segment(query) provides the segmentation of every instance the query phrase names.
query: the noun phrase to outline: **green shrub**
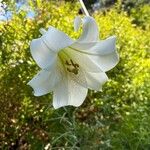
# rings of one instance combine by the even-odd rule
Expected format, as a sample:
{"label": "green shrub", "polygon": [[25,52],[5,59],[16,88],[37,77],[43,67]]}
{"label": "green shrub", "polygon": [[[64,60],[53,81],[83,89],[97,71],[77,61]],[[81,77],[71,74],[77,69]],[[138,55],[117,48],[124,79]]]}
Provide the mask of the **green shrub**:
{"label": "green shrub", "polygon": [[135,9],[135,8],[131,10],[131,15],[133,18],[133,22],[138,25],[142,27],[144,29],[149,30],[150,28],[150,14],[149,16],[150,12],[150,5],[146,5],[142,6],[139,6],[139,7]]}

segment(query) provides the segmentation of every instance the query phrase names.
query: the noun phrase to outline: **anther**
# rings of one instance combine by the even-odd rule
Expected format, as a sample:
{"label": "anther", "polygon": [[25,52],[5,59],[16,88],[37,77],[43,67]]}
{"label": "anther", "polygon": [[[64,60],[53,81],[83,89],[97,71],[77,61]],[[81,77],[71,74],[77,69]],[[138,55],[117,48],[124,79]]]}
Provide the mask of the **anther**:
{"label": "anther", "polygon": [[77,64],[75,64],[75,68],[79,68],[79,65]]}
{"label": "anther", "polygon": [[68,72],[72,72],[72,69],[68,68],[67,69]]}
{"label": "anther", "polygon": [[68,72],[72,73],[76,75],[78,74],[79,70],[79,65],[75,63],[74,63],[72,59],[71,58],[68,62],[66,59],[66,65],[69,67],[66,68]]}
{"label": "anther", "polygon": [[69,66],[71,65],[66,59],[66,65],[70,65]]}
{"label": "anther", "polygon": [[73,72],[76,76],[78,73],[78,69],[74,69]]}
{"label": "anther", "polygon": [[70,59],[71,64],[74,66],[75,65],[72,59]]}

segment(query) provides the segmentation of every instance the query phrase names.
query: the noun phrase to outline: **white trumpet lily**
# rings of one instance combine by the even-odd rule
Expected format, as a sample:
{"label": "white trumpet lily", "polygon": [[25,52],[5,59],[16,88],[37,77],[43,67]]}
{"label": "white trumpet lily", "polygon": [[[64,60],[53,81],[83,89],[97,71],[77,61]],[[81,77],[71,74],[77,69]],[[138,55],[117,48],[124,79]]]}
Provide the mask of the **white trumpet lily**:
{"label": "white trumpet lily", "polygon": [[119,58],[115,47],[116,37],[114,36],[110,37],[105,40],[99,40],[99,33],[97,25],[95,21],[92,17],[87,16],[82,19],[78,17],[75,20],[74,24],[75,30],[79,29],[81,23],[83,23],[83,32],[78,40],[75,41],[62,32],[51,26],[47,31],[42,30],[43,35],[39,38],[32,41],[30,47],[32,56],[41,69],[41,71],[28,83],[34,90],[34,95],[39,96],[44,95],[50,92],[53,92],[53,104],[54,108],[58,108],[63,106],[72,105],[77,107],[81,105],[85,99],[87,94],[88,88],[95,90],[101,90],[103,84],[109,79],[105,73],[105,72],[113,68],[118,62]]}

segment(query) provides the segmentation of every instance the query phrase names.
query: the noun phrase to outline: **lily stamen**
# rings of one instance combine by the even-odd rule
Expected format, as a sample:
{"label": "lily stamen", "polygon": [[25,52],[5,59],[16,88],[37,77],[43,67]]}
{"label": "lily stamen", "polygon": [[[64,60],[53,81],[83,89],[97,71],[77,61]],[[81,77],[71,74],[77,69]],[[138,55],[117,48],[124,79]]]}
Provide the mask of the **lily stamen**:
{"label": "lily stamen", "polygon": [[66,63],[67,67],[68,65],[67,70],[68,72],[73,73],[76,75],[78,74],[79,70],[79,65],[73,62],[74,61],[70,59],[71,65],[67,60]]}
{"label": "lily stamen", "polygon": [[66,65],[71,66],[71,65],[66,59]]}

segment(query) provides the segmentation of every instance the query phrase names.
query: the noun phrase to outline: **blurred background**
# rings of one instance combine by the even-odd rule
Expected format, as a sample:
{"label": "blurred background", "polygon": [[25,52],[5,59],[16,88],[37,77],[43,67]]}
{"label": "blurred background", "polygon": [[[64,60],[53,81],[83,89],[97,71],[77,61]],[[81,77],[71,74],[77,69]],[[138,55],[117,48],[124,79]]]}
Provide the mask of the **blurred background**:
{"label": "blurred background", "polygon": [[66,107],[54,110],[52,106],[52,95],[50,94],[40,97],[34,97],[31,89],[26,83],[40,70],[32,58],[30,53],[29,46],[31,40],[40,36],[39,29],[53,26],[65,32],[70,36],[75,39],[79,37],[81,30],[77,33],[73,31],[73,21],[76,15],[84,15],[81,6],[78,0],[33,0],[29,1],[19,0],[15,1],[11,0],[0,0],[0,149],[5,150],[81,150],[150,150],[150,0],[83,0],[90,13],[96,20],[100,30],[100,38],[104,39],[112,35],[117,35],[117,49],[120,55],[120,62],[115,68],[107,73],[109,77],[110,81],[103,86],[103,92],[89,91],[86,99],[83,105],[78,108],[70,107]]}

